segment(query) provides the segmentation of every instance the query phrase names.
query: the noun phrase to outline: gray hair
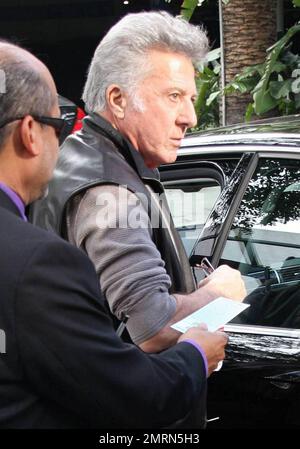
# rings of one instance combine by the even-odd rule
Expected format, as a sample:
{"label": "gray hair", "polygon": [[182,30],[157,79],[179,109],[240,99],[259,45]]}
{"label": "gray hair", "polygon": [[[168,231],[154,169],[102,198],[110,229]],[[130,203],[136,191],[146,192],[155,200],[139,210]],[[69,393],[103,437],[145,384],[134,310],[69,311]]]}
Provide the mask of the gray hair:
{"label": "gray hair", "polygon": [[[0,124],[11,118],[23,116],[28,114],[37,115],[47,115],[55,103],[55,99],[47,83],[43,78],[25,59],[17,55],[14,50],[20,47],[8,43],[4,41],[0,41],[0,68],[1,74],[0,97]],[[0,149],[10,131],[10,124],[0,128]]]}
{"label": "gray hair", "polygon": [[134,96],[134,91],[136,87],[148,68],[145,56],[148,50],[155,49],[183,54],[188,57],[195,66],[204,61],[208,48],[208,38],[202,28],[191,24],[181,17],[174,17],[167,12],[147,12],[128,14],[109,30],[98,46],[92,59],[82,97],[88,111],[95,112],[102,112],[106,106],[106,89],[112,84],[117,84],[131,96]]}

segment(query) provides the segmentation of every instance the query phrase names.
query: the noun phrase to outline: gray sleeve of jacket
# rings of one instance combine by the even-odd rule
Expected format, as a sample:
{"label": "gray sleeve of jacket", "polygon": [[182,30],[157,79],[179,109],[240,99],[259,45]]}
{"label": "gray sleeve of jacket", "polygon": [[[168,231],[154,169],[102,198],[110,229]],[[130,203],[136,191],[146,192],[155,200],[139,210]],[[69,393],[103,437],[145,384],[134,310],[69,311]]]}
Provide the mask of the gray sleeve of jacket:
{"label": "gray sleeve of jacket", "polygon": [[101,288],[107,299],[112,313],[120,319],[127,313],[130,317],[126,326],[134,343],[140,344],[160,331],[173,316],[176,310],[176,299],[167,292],[172,284],[165,269],[163,260],[151,237],[151,229],[148,215],[137,196],[123,187],[112,185],[102,185],[90,189],[73,200],[67,214],[69,238],[71,242],[85,251],[93,262],[100,280]]}

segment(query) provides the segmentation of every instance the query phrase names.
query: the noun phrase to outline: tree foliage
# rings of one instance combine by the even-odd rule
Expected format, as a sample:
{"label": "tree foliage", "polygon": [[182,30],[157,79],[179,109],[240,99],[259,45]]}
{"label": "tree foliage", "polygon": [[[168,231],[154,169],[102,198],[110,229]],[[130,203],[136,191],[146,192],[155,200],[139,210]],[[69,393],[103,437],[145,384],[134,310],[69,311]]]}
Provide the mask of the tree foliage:
{"label": "tree foliage", "polygon": [[247,93],[251,93],[253,97],[253,101],[248,107],[246,113],[246,120],[250,119],[253,113],[257,115],[262,115],[270,111],[275,109],[279,114],[284,115],[295,113],[300,110],[300,55],[291,53],[291,40],[295,34],[299,33],[300,29],[300,22],[289,29],[285,35],[270,48],[267,51],[267,57],[264,63],[245,68],[242,73],[237,75],[225,88],[225,94],[234,92]]}
{"label": "tree foliage", "polygon": [[244,232],[249,231],[255,226],[275,226],[279,224],[285,224],[289,222],[298,222],[300,214],[300,170],[299,161],[290,162],[274,160],[267,160],[261,164],[252,180],[249,183],[246,194],[241,203],[237,214],[232,225],[232,229],[240,229]]}
{"label": "tree foliage", "polygon": [[[180,15],[189,21],[191,18],[197,6],[201,6],[205,3],[206,3],[210,0],[183,0],[181,7]],[[227,4],[230,0],[222,0],[223,4]],[[171,3],[172,0],[164,0],[168,3]],[[213,0],[217,2],[219,1],[217,0]],[[294,0],[297,1],[299,0]]]}
{"label": "tree foliage", "polygon": [[[198,120],[198,125],[196,129],[205,129],[218,126],[219,122],[219,102],[222,95],[226,95],[234,92],[244,94],[249,92],[254,100],[249,104],[245,113],[245,119],[249,121],[254,114],[260,116],[272,110],[276,110],[279,115],[288,115],[300,111],[300,55],[291,53],[291,40],[300,30],[300,22],[287,30],[286,34],[267,51],[266,60],[261,64],[247,67],[228,84],[222,92],[219,86],[219,78],[221,70],[219,59],[221,49],[216,49],[208,54],[207,65],[198,68],[196,75],[196,83],[199,94],[196,104],[196,109]],[[195,9],[210,0],[183,0],[181,7],[181,14],[186,20],[190,20]],[[300,6],[300,0],[291,0],[295,8]],[[231,0],[222,0],[225,5]]]}
{"label": "tree foliage", "polygon": [[219,61],[220,55],[220,49],[218,48],[209,52],[207,59],[207,63],[201,67],[200,66],[196,72],[196,85],[198,93],[197,99],[195,104],[195,108],[198,119],[197,129],[205,129],[217,127],[219,123],[218,115],[219,117],[219,107],[218,102],[214,99],[219,96],[219,81],[221,66]]}

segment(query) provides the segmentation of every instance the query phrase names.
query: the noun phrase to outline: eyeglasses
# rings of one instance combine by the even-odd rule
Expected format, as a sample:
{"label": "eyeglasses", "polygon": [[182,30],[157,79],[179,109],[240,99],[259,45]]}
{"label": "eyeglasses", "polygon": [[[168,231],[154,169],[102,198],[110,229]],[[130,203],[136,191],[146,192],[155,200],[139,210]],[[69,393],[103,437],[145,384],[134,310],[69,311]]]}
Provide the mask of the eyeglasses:
{"label": "eyeglasses", "polygon": [[[31,115],[35,121],[39,122],[39,123],[47,125],[53,127],[54,129],[60,145],[62,144],[65,133],[64,132],[67,125],[67,121],[63,118],[56,118],[43,116]],[[1,128],[14,121],[18,120],[22,120],[25,116],[19,116],[21,117],[16,117],[8,119],[1,123],[0,121],[0,128]]]}

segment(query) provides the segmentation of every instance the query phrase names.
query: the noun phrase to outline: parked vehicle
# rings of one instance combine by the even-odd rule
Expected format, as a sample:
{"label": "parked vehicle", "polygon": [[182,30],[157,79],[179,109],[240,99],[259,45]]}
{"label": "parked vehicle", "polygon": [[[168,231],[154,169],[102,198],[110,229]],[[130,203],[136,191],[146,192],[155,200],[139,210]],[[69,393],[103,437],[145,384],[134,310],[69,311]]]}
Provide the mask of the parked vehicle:
{"label": "parked vehicle", "polygon": [[81,121],[84,116],[84,111],[80,108],[74,103],[70,100],[66,98],[59,94],[58,100],[62,118],[65,118],[67,125],[65,128],[64,135],[60,137],[62,142],[69,134],[81,129]]}
{"label": "parked vehicle", "polygon": [[[221,370],[213,374],[209,379],[208,400],[208,419],[219,418],[209,423],[208,427],[237,428],[300,427],[300,415],[298,410],[300,401],[300,116],[260,121],[250,125],[239,125],[191,135],[185,138],[176,163],[162,166],[160,171],[175,224],[183,241],[195,279],[199,282],[205,274],[198,267],[203,257],[207,257],[215,268],[223,262],[241,271],[247,289],[246,301],[251,306],[225,327],[229,340],[226,359]],[[182,277],[191,275],[182,270]]]}

